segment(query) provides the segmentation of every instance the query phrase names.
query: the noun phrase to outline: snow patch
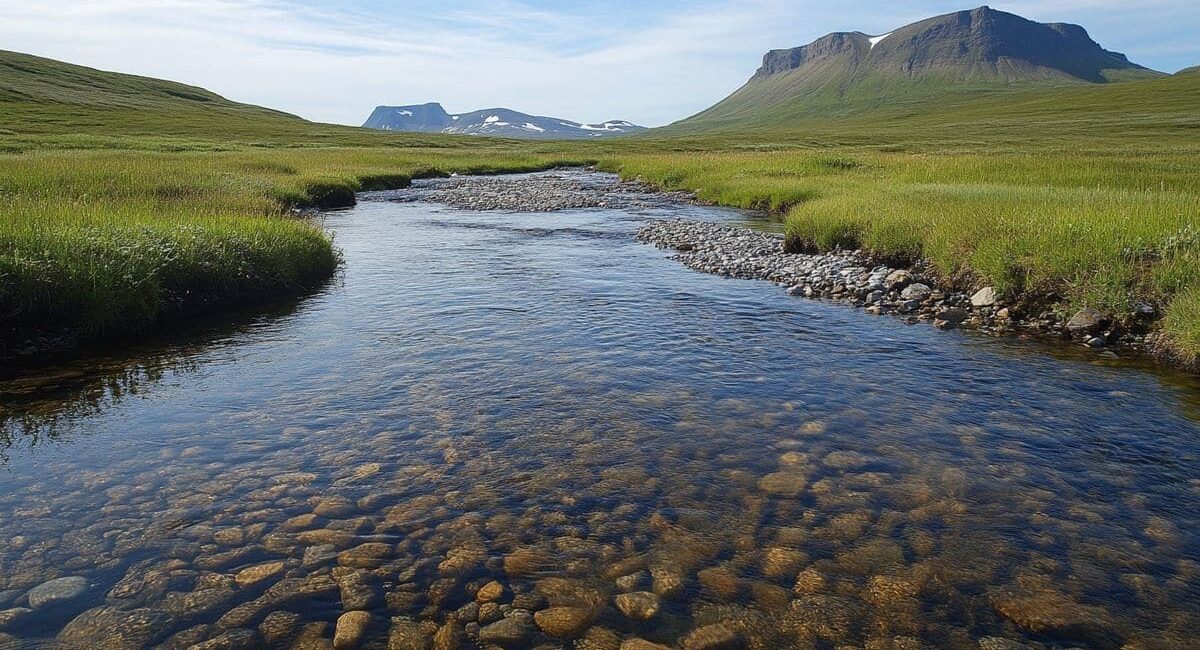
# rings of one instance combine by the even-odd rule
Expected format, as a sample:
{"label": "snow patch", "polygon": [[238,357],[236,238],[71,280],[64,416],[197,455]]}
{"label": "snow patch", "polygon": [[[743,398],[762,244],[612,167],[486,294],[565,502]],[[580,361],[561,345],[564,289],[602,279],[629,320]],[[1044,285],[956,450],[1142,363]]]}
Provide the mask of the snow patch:
{"label": "snow patch", "polygon": [[493,115],[486,118],[484,122],[486,124],[491,124],[500,122],[501,118],[495,115]]}
{"label": "snow patch", "polygon": [[870,37],[869,40],[872,49],[879,43],[885,39],[893,33],[891,32],[878,36]]}
{"label": "snow patch", "polygon": [[546,130],[534,124],[528,122],[524,124],[523,128],[527,130],[539,132],[543,132]]}
{"label": "snow patch", "polygon": [[412,111],[404,110],[398,112],[398,115],[403,116],[413,116],[414,114]]}

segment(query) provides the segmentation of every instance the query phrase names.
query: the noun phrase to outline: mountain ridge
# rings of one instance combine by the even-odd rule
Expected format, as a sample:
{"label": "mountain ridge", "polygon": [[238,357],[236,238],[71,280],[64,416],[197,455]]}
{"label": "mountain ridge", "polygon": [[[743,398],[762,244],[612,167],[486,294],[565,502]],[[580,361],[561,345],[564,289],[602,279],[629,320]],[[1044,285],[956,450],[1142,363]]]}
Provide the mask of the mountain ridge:
{"label": "mountain ridge", "polygon": [[830,33],[800,47],[770,50],[747,83],[716,105],[677,123],[734,122],[772,114],[776,119],[835,116],[866,112],[889,102],[924,101],[939,94],[972,94],[1038,86],[1103,84],[1168,76],[1131,62],[1124,54],[1108,51],[1094,41],[1083,27],[1065,23],[1039,23],[985,6],[924,19],[875,37],[859,31]]}
{"label": "mountain ridge", "polygon": [[369,128],[390,131],[452,134],[503,137],[523,139],[589,139],[631,134],[647,129],[624,120],[611,120],[597,124],[584,124],[561,118],[532,115],[505,108],[492,108],[457,114],[448,113],[440,103],[432,103],[398,106],[377,106],[362,126]]}

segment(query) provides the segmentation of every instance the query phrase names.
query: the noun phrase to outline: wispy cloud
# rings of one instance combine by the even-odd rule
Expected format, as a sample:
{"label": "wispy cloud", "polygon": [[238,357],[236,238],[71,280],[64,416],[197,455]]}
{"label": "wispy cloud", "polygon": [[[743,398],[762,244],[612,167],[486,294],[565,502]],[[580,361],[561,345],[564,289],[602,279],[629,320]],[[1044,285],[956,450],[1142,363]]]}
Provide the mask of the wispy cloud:
{"label": "wispy cloud", "polygon": [[[815,0],[699,0],[651,4],[623,0],[565,3],[542,0],[461,0],[450,7],[432,2],[413,7],[375,0],[338,3],[337,8],[311,0],[28,0],[0,0],[0,42],[4,47],[103,68],[174,79],[210,88],[235,99],[267,105],[321,120],[358,124],[375,104],[443,101],[452,111],[501,106],[588,121],[619,118],[660,125],[703,109],[740,85],[751,74],[766,49],[802,44],[830,31],[855,29],[878,34],[915,19],[964,7],[940,0],[898,0],[831,7]],[[1105,46],[1128,52],[1134,60],[1171,70],[1199,62],[1200,4],[1175,0],[1149,0],[1134,8],[1119,0],[1020,0],[996,6],[1038,19],[1084,23]]]}

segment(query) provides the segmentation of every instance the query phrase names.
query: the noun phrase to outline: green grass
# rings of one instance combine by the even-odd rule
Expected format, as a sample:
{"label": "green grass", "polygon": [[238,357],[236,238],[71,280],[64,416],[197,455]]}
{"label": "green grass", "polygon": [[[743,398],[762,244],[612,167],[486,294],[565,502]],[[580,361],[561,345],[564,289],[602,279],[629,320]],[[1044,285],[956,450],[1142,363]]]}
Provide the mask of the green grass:
{"label": "green grass", "polygon": [[[1182,358],[1200,359],[1200,86],[1200,74],[1118,84],[957,94],[932,103],[915,99],[843,115],[748,114],[738,122],[686,124],[634,138],[589,142],[524,142],[378,132],[310,123],[279,112],[242,105],[167,82],[117,76],[0,52],[0,173],[0,316],[7,325],[66,325],[98,334],[148,327],[170,313],[305,291],[331,273],[337,253],[318,226],[289,213],[296,206],[343,205],[354,191],[402,186],[414,177],[451,173],[524,171],[588,162],[671,189],[689,189],[711,203],[773,211],[784,217],[790,242],[809,248],[864,247],[893,260],[928,259],[946,278],[967,286],[997,285],[1009,298],[1054,297],[1065,312],[1087,304],[1120,315],[1147,301],[1161,307],[1162,325]],[[5,60],[33,68],[44,83],[28,84]],[[79,94],[79,74],[99,90]]]}

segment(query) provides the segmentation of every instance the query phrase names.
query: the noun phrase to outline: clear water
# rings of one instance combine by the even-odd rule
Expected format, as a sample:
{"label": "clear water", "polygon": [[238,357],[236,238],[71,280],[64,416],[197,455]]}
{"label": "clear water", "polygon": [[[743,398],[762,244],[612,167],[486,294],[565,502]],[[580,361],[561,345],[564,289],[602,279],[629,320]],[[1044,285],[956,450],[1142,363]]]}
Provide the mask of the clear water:
{"label": "clear water", "polygon": [[[88,588],[72,599],[43,604],[0,628],[0,647],[94,638],[111,647],[183,646],[239,628],[261,630],[276,647],[324,647],[344,609],[369,610],[366,647],[386,647],[390,633],[430,634],[451,620],[476,620],[461,609],[492,579],[504,584],[500,604],[574,606],[588,615],[575,641],[533,635],[517,644],[596,648],[635,636],[672,646],[702,625],[721,624],[752,648],[1000,647],[998,637],[1042,647],[1200,648],[1200,390],[1190,380],[1094,362],[1022,343],[910,326],[836,305],[793,298],[767,285],[693,273],[631,236],[646,217],[742,218],[736,213],[684,205],[632,212],[599,209],[543,214],[468,213],[434,205],[367,202],[328,219],[346,258],[345,274],[327,290],[283,311],[219,327],[202,326],[191,339],[34,371],[11,368],[0,390],[7,444],[0,476],[0,610],[29,606],[28,590],[55,577],[82,576]],[[629,619],[614,607],[613,596],[628,590],[659,591],[662,610],[648,623]],[[155,616],[154,632],[123,634],[124,611]],[[90,617],[105,605],[118,609],[112,618]]]}

